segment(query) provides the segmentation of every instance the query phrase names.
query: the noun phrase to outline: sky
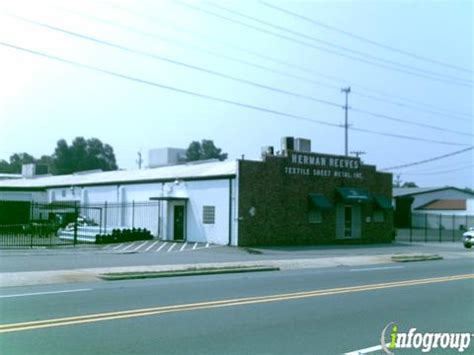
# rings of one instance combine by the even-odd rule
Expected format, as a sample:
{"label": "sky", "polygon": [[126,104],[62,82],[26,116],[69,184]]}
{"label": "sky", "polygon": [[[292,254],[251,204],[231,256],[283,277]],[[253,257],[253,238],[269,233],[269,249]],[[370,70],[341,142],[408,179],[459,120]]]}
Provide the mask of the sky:
{"label": "sky", "polygon": [[[137,169],[137,152],[141,151],[147,165],[148,149],[164,147],[186,147],[194,140],[210,139],[233,159],[259,159],[262,146],[273,146],[279,151],[281,136],[291,136],[312,139],[312,151],[329,154],[344,154],[344,115],[345,95],[340,89],[350,87],[348,98],[349,152],[362,151],[364,162],[392,172],[403,182],[413,182],[423,187],[443,186],[474,187],[473,50],[473,3],[469,0],[424,1],[407,0],[299,1],[155,1],[85,0],[80,2],[0,0],[0,159],[7,160],[14,152],[26,152],[36,157],[52,154],[58,140],[64,138],[70,143],[76,136],[96,137],[114,148],[119,168]],[[433,161],[410,165],[444,156]]]}

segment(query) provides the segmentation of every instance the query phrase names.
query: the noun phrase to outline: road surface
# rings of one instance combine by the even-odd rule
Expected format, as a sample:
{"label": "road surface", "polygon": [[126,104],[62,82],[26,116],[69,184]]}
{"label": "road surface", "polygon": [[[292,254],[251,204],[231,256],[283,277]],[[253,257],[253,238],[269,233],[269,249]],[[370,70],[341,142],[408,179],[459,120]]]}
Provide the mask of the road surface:
{"label": "road surface", "polygon": [[[401,264],[394,264],[271,272],[157,279],[6,288],[1,291],[0,300],[1,321],[0,336],[0,354],[9,354],[210,354],[338,354],[380,345],[380,336],[383,328],[390,322],[396,322],[402,331],[414,327],[423,332],[474,332],[474,265],[471,257],[448,260]],[[474,351],[472,343],[466,354]]]}

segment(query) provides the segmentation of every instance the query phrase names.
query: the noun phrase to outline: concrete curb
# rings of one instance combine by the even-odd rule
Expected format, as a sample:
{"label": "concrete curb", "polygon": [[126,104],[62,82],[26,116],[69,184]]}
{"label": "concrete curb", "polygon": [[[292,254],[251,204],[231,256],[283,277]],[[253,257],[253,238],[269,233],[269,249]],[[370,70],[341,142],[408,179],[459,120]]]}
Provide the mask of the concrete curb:
{"label": "concrete curb", "polygon": [[281,269],[277,267],[236,267],[232,268],[224,268],[202,269],[198,269],[178,271],[147,272],[123,273],[113,273],[103,274],[99,276],[102,279],[108,281],[125,280],[142,279],[155,278],[170,277],[187,276],[210,275],[217,274],[238,273],[253,272],[276,271]]}
{"label": "concrete curb", "polygon": [[363,256],[352,256],[304,259],[286,259],[247,261],[230,262],[208,263],[182,264],[160,265],[145,265],[121,267],[93,268],[69,270],[40,271],[28,272],[14,272],[0,273],[0,287],[9,287],[66,283],[104,281],[99,277],[104,274],[113,273],[180,272],[193,268],[197,269],[228,268],[236,268],[251,267],[256,268],[260,267],[275,268],[282,270],[311,269],[344,266],[354,266],[384,264],[389,264],[395,262],[391,260],[392,253],[387,255]]}
{"label": "concrete curb", "polygon": [[397,262],[411,262],[424,261],[441,260],[444,258],[443,257],[439,255],[434,254],[432,255],[396,255],[391,257],[392,261]]}

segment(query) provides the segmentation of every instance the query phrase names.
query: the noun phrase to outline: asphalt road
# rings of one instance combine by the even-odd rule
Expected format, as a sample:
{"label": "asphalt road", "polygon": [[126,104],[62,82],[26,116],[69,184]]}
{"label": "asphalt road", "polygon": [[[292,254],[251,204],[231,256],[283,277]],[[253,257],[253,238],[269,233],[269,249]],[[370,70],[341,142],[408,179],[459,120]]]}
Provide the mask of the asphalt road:
{"label": "asphalt road", "polygon": [[[0,331],[0,354],[6,354],[266,354],[337,354],[380,345],[381,330],[391,321],[396,322],[402,332],[414,327],[423,332],[474,332],[474,281],[472,277],[474,266],[471,258],[415,263],[381,265],[353,268],[345,267],[260,273],[236,274],[178,278],[9,288],[2,290],[0,297],[1,324]],[[439,279],[442,277],[471,274],[471,278]],[[474,353],[473,345],[465,353]],[[425,280],[406,283],[405,280]]]}
{"label": "asphalt road", "polygon": [[415,244],[401,243],[370,245],[320,246],[285,247],[276,247],[252,249],[257,250],[259,254],[249,253],[246,248],[226,247],[213,247],[208,249],[192,250],[181,252],[146,252],[142,253],[116,252],[112,250],[104,250],[100,247],[82,246],[74,248],[7,250],[0,250],[0,272],[15,272],[61,270],[70,270],[82,268],[89,268],[123,266],[150,265],[242,261],[288,259],[318,258],[344,256],[356,256],[405,253],[454,253],[457,257],[465,254],[472,256],[473,251],[464,249],[461,242],[449,243],[423,243]]}

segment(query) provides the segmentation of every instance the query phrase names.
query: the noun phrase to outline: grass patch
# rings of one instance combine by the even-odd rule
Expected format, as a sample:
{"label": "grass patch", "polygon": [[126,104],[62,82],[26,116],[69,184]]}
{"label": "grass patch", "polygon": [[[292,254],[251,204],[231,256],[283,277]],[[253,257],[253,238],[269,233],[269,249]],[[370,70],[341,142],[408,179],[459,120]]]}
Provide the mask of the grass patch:
{"label": "grass patch", "polygon": [[246,248],[243,248],[246,252],[250,254],[254,254],[258,255],[263,254],[263,252],[259,250],[254,249],[245,247]]}

